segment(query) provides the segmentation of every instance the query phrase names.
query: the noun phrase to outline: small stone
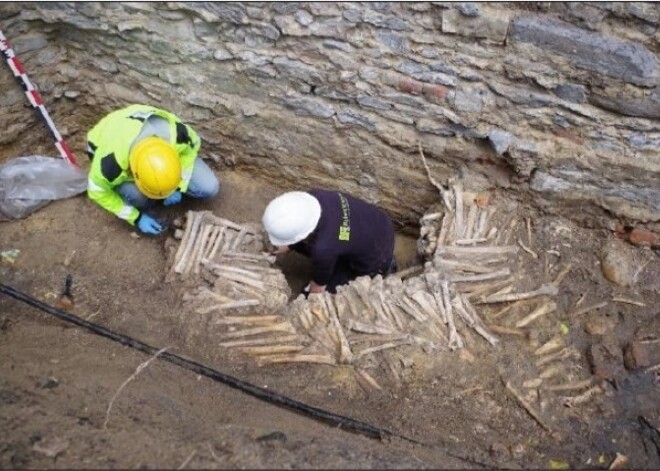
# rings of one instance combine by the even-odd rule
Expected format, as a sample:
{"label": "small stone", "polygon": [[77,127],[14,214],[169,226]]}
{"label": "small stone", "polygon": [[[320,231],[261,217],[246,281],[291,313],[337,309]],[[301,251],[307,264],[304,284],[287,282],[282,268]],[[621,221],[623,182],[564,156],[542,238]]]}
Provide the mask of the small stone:
{"label": "small stone", "polygon": [[584,329],[588,334],[596,336],[601,336],[612,330],[616,326],[616,321],[609,317],[605,316],[601,316],[594,319],[587,321],[584,326]]}
{"label": "small stone", "polygon": [[422,92],[426,97],[439,100],[444,100],[447,96],[448,92],[447,88],[442,85],[438,84],[434,84],[424,83],[422,86]]}
{"label": "small stone", "polygon": [[573,84],[565,84],[557,86],[552,91],[559,97],[565,100],[570,101],[576,103],[582,103],[586,101],[587,97],[587,93],[586,89],[583,85]]}
{"label": "small stone", "polygon": [[658,235],[652,232],[638,229],[633,229],[630,234],[629,238],[630,242],[636,245],[647,246],[656,246],[660,244],[659,237]]}
{"label": "small stone", "polygon": [[261,442],[278,441],[284,443],[287,441],[287,435],[282,432],[276,431],[271,433],[270,433],[257,437],[256,440],[257,442]]}
{"label": "small stone", "polygon": [[307,26],[313,22],[314,18],[311,14],[304,10],[297,10],[294,16],[297,22],[303,26]]}
{"label": "small stone", "polygon": [[340,74],[340,80],[343,82],[353,81],[356,77],[357,73],[353,71],[342,71]]}
{"label": "small stone", "polygon": [[54,437],[50,438],[43,438],[37,442],[33,446],[33,450],[46,456],[53,458],[57,456],[66,450],[69,446],[69,441],[61,437]]}
{"label": "small stone", "polygon": [[136,239],[140,239],[141,237],[140,235],[135,232],[131,232],[130,235],[132,238]]}
{"label": "small stone", "polygon": [[607,280],[617,285],[626,287],[635,284],[635,266],[633,257],[632,248],[621,241],[617,240],[613,240],[603,248],[601,256],[601,267],[603,274]]}
{"label": "small stone", "polygon": [[67,98],[73,99],[77,98],[80,94],[80,92],[78,91],[69,90],[64,92],[64,96]]}
{"label": "small stone", "polygon": [[621,379],[625,372],[623,366],[623,351],[619,346],[617,340],[611,336],[603,336],[599,342],[592,345],[587,352],[587,356],[591,367],[592,373],[597,377],[609,380],[614,380]]}
{"label": "small stone", "polygon": [[478,88],[459,88],[455,93],[453,101],[454,106],[458,111],[467,112],[479,112],[483,109],[484,91]]}
{"label": "small stone", "polygon": [[221,61],[228,60],[233,58],[233,56],[231,53],[224,49],[217,49],[213,54],[213,58],[216,60]]}
{"label": "small stone", "polygon": [[470,17],[477,17],[481,15],[480,7],[475,3],[471,2],[460,2],[462,3],[457,3],[453,5],[455,9],[464,15]]}
{"label": "small stone", "polygon": [[21,55],[31,51],[39,50],[47,47],[48,43],[46,39],[43,35],[39,34],[29,34],[16,38],[12,43],[13,49],[17,55]]}
{"label": "small stone", "polygon": [[512,143],[514,139],[513,135],[510,133],[500,129],[495,129],[489,133],[488,137],[491,144],[495,150],[498,155],[503,155],[507,151],[509,147]]}
{"label": "small stone", "polygon": [[500,443],[494,443],[490,446],[489,451],[490,455],[497,461],[507,459],[510,454],[509,450],[504,444]]}
{"label": "small stone", "polygon": [[646,344],[639,341],[631,341],[626,347],[624,351],[624,363],[627,369],[631,370],[650,366],[651,362],[650,359],[649,350],[650,344]]}
{"label": "small stone", "polygon": [[512,454],[516,457],[520,457],[524,454],[525,450],[525,447],[521,444],[517,444],[512,447],[511,448]]}
{"label": "small stone", "polygon": [[59,386],[59,382],[57,379],[53,377],[49,377],[46,381],[41,387],[44,389],[53,389]]}

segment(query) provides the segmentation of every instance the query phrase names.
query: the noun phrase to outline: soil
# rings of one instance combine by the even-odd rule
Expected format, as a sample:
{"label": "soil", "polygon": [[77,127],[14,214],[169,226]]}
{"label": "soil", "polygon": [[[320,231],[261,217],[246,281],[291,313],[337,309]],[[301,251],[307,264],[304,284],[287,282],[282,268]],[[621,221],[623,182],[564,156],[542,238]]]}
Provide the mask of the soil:
{"label": "soil", "polygon": [[[20,249],[14,262],[0,262],[1,281],[53,305],[68,273],[73,275],[74,314],[106,327],[306,403],[380,427],[423,443],[417,444],[398,438],[375,440],[329,426],[253,398],[221,384],[156,359],[116,393],[148,356],[67,324],[8,297],[0,296],[0,468],[467,468],[480,467],[537,468],[560,467],[606,469],[619,452],[627,457],[630,468],[660,468],[660,398],[657,372],[624,368],[622,350],[641,328],[645,339],[659,338],[660,262],[651,250],[634,249],[639,259],[649,261],[630,288],[615,287],[603,277],[599,264],[601,247],[613,237],[606,232],[581,228],[564,219],[530,212],[518,204],[519,218],[533,217],[532,246],[539,258],[522,253],[517,290],[532,289],[555,276],[568,261],[574,266],[561,285],[557,311],[543,319],[524,337],[501,335],[501,342],[494,348],[472,335],[465,350],[417,357],[400,384],[379,375],[384,391],[364,390],[344,368],[316,365],[279,365],[260,368],[249,358],[206,342],[185,341],[185,310],[180,301],[180,286],[163,282],[167,268],[164,238],[139,237],[128,225],[106,213],[82,196],[52,203],[24,220],[0,223],[0,250]],[[252,176],[228,170],[222,173],[222,195],[212,202],[185,201],[179,206],[160,210],[160,217],[172,219],[190,209],[207,209],[234,222],[258,222],[266,203],[282,190]],[[603,393],[570,408],[564,405],[564,396],[579,395],[574,391],[559,393],[522,386],[539,375],[533,350],[557,334],[580,354],[562,363],[556,385],[597,374]],[[309,278],[309,261],[291,254],[279,262],[296,294]],[[396,256],[401,268],[417,263],[415,237],[399,235]],[[506,381],[525,396],[548,429],[544,429],[505,388]],[[579,316],[570,316],[582,295],[581,307],[607,300],[606,306]],[[614,295],[641,302],[645,306],[611,301]],[[520,239],[528,242],[526,229],[520,224]]]}

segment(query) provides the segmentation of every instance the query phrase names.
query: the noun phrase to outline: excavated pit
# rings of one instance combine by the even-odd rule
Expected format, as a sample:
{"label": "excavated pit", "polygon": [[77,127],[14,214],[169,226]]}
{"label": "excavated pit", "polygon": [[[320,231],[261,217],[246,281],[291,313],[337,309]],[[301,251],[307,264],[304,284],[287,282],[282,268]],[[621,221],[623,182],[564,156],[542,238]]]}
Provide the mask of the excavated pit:
{"label": "excavated pit", "polygon": [[[632,227],[658,230],[657,111],[649,81],[658,65],[652,60],[628,63],[621,53],[657,57],[657,41],[648,32],[658,20],[649,4],[601,6],[483,4],[465,14],[449,3],[377,4],[192,5],[158,4],[0,6],[0,27],[11,38],[59,127],[84,167],[85,132],[108,111],[138,100],[173,110],[202,133],[202,155],[221,180],[220,197],[208,202],[189,201],[156,213],[172,222],[203,210],[240,226],[257,227],[265,205],[280,192],[317,186],[345,191],[383,206],[397,222],[396,257],[401,269],[427,264],[401,281],[373,279],[360,291],[348,286],[334,301],[337,324],[327,299],[295,300],[311,275],[309,260],[293,253],[261,268],[278,270],[278,296],[264,312],[222,311],[226,322],[208,326],[208,305],[193,299],[201,285],[235,301],[237,294],[217,285],[201,265],[197,276],[181,279],[172,273],[179,239],[142,237],[82,196],[50,204],[25,220],[0,223],[0,251],[19,250],[0,259],[1,281],[54,304],[68,274],[73,275],[74,314],[293,398],[433,444],[435,448],[355,437],[261,403],[155,360],[117,396],[110,416],[107,403],[146,358],[75,329],[68,328],[4,297],[0,304],[0,430],[0,468],[275,467],[418,468],[512,467],[605,468],[623,455],[629,467],[660,468],[658,395],[660,268],[652,232],[632,231]],[[8,71],[1,71],[0,164],[18,155],[55,155],[52,141]],[[276,321],[296,339],[290,343],[264,343],[264,333],[235,334]],[[462,182],[463,223],[471,228],[471,243],[451,234],[457,224],[454,183]],[[276,355],[316,355],[322,363],[268,361],[262,346],[279,345]],[[492,265],[461,247],[514,247]],[[536,290],[555,282],[546,294],[519,301],[479,302]],[[602,66],[588,58],[597,43],[616,59]],[[613,231],[621,221],[621,236],[637,235],[638,247],[617,239]],[[450,304],[457,321],[454,335],[442,313]],[[233,324],[238,317],[277,316],[255,320],[256,325]],[[438,185],[452,191],[448,212]],[[569,35],[579,47],[567,51],[561,35]],[[574,66],[570,54],[580,53],[583,68]],[[448,304],[441,288],[447,280]],[[248,340],[253,345],[225,345]]]}

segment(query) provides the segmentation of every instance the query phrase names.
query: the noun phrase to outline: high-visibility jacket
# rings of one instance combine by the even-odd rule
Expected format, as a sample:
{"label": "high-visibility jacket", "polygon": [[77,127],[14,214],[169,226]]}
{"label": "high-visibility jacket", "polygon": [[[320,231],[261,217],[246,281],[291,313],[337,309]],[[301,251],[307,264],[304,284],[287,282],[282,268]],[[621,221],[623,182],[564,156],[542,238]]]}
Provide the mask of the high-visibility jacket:
{"label": "high-visibility jacket", "polygon": [[170,144],[174,146],[180,157],[182,170],[182,179],[178,189],[184,194],[188,188],[194,165],[201,143],[199,136],[191,127],[185,124],[175,115],[166,111],[152,106],[135,104],[112,112],[106,116],[90,130],[87,136],[88,144],[88,153],[92,161],[88,177],[87,193],[90,199],[133,226],[140,214],[139,210],[123,201],[125,200],[113,189],[124,182],[133,180],[129,167],[129,154],[132,145],[140,133],[144,123],[150,116],[155,115],[165,119],[169,124]]}

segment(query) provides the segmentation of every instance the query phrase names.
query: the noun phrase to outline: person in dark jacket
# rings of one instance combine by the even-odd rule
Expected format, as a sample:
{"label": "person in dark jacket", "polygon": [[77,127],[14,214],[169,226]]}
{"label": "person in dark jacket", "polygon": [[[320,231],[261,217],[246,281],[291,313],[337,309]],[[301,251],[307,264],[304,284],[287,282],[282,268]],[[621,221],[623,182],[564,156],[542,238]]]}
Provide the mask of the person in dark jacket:
{"label": "person in dark jacket", "polygon": [[318,189],[313,189],[307,192],[297,191],[285,193],[272,200],[265,209],[262,221],[270,241],[276,248],[275,254],[283,254],[292,249],[311,258],[313,265],[313,278],[305,289],[305,293],[336,292],[335,288],[363,275],[375,276],[387,274],[395,269],[394,250],[395,235],[392,220],[383,210],[371,204],[341,192]]}

